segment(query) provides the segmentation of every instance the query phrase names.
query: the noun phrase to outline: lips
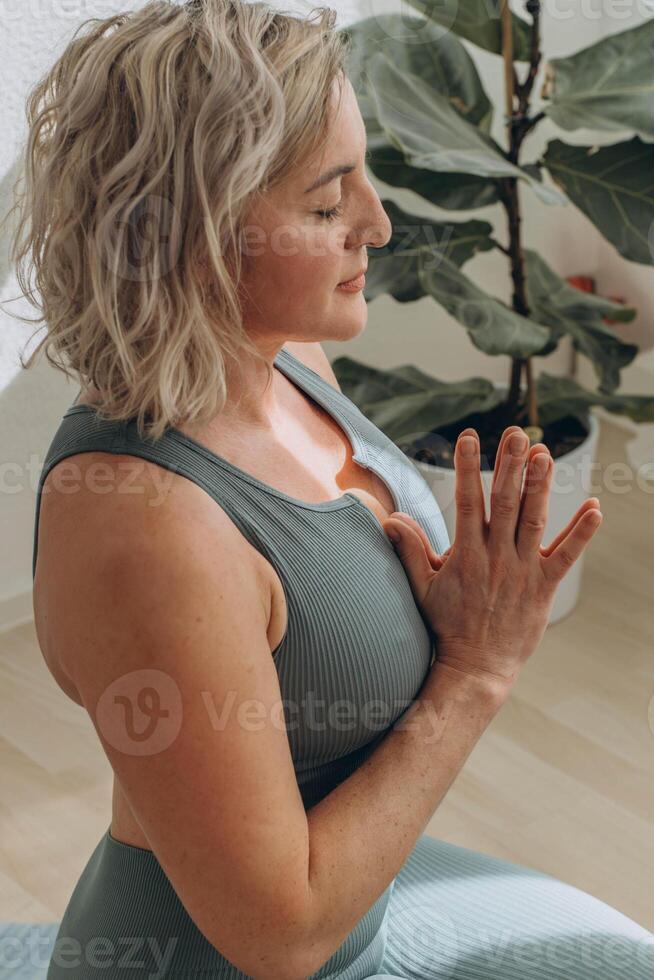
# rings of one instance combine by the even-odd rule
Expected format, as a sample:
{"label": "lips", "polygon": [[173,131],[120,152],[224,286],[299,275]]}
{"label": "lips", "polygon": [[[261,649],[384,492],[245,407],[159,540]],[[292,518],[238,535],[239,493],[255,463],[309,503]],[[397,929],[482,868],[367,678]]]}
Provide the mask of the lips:
{"label": "lips", "polygon": [[358,293],[364,289],[366,281],[365,279],[365,275],[361,275],[361,276],[353,280],[339,284],[336,288],[343,293]]}
{"label": "lips", "polygon": [[367,267],[364,267],[350,279],[344,281],[338,284],[341,285],[345,285],[356,282],[362,278],[365,274],[367,270]]}

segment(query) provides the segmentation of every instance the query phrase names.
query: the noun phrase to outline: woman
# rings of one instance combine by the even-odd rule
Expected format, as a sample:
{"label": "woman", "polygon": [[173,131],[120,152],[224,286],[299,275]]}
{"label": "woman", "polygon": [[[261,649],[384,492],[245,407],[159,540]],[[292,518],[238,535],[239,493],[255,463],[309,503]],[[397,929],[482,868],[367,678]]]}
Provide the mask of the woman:
{"label": "woman", "polygon": [[[427,823],[543,635],[557,584],[599,527],[598,500],[591,497],[548,550],[539,547],[552,471],[546,446],[528,447],[518,427],[506,429],[498,457],[491,520],[484,518],[477,433],[457,441],[457,535],[451,548],[441,514],[415,466],[341,392],[319,343],[356,338],[367,323],[361,281],[369,247],[383,247],[392,229],[365,171],[365,129],[343,62],[344,46],[328,9],[315,22],[275,13],[264,4],[208,0],[179,7],[159,2],[101,22],[73,41],[31,99],[27,213],[33,224],[16,256],[34,258],[48,331],[46,350],[77,372],[83,391],[61,420],[41,472],[34,535],[34,599],[39,640],[48,665],[64,692],[88,711],[115,775],[111,822],[85,866],[62,919],[47,978],[370,978],[651,978],[651,934],[613,908],[548,875],[424,836]],[[156,233],[145,250],[144,214]]]}

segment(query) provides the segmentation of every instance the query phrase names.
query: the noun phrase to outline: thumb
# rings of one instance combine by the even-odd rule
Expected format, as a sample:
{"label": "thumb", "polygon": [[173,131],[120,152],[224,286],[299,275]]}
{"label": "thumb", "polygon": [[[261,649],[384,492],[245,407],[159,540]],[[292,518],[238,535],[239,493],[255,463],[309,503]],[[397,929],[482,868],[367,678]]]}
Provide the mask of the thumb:
{"label": "thumb", "polygon": [[383,524],[383,528],[393,544],[398,555],[402,562],[416,598],[422,599],[434,574],[434,570],[429,559],[423,540],[416,530],[401,518],[391,516]]}

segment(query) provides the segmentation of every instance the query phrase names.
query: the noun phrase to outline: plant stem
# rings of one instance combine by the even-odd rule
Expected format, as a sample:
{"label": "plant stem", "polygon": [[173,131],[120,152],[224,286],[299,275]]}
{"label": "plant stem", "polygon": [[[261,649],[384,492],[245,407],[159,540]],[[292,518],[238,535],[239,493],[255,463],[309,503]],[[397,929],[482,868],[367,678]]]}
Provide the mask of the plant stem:
{"label": "plant stem", "polygon": [[[529,118],[530,98],[541,58],[540,47],[540,3],[536,0],[528,0],[527,7],[532,17],[529,71],[524,83],[516,82],[513,54],[512,22],[508,0],[502,0],[501,15],[505,87],[508,146],[507,158],[518,165],[520,151],[524,138],[544,114]],[[512,177],[500,180],[500,198],[507,214],[509,245],[504,251],[509,257],[513,287],[512,302],[514,311],[526,317],[530,314],[527,298],[524,256],[521,235],[521,211],[517,178]],[[512,358],[510,383],[507,401],[517,414],[521,393],[520,386],[523,367],[525,371],[527,417],[530,426],[539,426],[538,412],[531,358]],[[517,111],[513,112],[516,95],[518,99]]]}
{"label": "plant stem", "polygon": [[[527,358],[524,363],[527,381],[527,409],[528,417],[530,421],[529,425],[538,425],[538,411],[536,397],[536,391],[532,371],[532,358]],[[533,418],[537,421],[532,422]]]}
{"label": "plant stem", "polygon": [[517,410],[520,394],[520,383],[522,370],[523,360],[518,358],[512,358],[511,365],[511,373],[509,391],[507,399],[508,403]]}
{"label": "plant stem", "polygon": [[493,237],[489,236],[493,246],[506,255],[509,256],[510,253],[508,248],[506,248],[503,244]]}
{"label": "plant stem", "polygon": [[502,34],[502,49],[504,61],[506,116],[509,121],[513,115],[513,108],[515,73],[513,57],[513,46],[512,23],[508,0],[502,0],[501,24]]}

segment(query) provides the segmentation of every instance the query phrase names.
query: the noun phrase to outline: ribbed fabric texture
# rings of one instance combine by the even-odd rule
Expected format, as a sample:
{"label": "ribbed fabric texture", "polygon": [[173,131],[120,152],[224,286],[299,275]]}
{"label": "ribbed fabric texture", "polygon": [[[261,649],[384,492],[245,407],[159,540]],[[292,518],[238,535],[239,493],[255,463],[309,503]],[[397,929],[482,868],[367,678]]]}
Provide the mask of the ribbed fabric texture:
{"label": "ribbed fabric texture", "polygon": [[[196,482],[221,505],[253,545],[272,562],[285,588],[289,629],[274,653],[283,697],[300,710],[286,711],[293,761],[306,808],[320,800],[359,766],[418,692],[429,666],[432,645],[416,608],[403,568],[375,515],[353,493],[323,504],[308,504],[272,489],[172,429],[156,444],[138,440],[134,424],[102,425],[88,406],[72,406],[65,415],[48,452],[38,488],[34,548],[36,561],[39,495],[49,468],[69,454],[94,450],[141,455]],[[396,877],[332,957],[310,980],[565,980],[654,980],[654,935],[621,913],[585,892],[544,873],[422,835]],[[39,926],[6,929],[12,972],[0,975],[43,980],[42,959],[32,958],[28,941],[48,938],[53,949],[46,980],[132,980],[245,978],[198,932],[152,852],[114,840],[107,829],[91,855],[72,894],[56,937]],[[440,511],[417,468],[342,394],[283,349],[275,362],[294,383],[331,413],[350,438],[356,460],[381,475],[393,494],[396,506],[420,522],[438,552],[450,545]],[[342,697],[350,704],[354,725],[320,724],[321,714]]]}
{"label": "ribbed fabric texture", "polygon": [[387,917],[385,950],[380,970],[367,980],[652,980],[654,976],[654,934],[619,911],[577,887],[538,870],[423,835],[396,877]]}
{"label": "ribbed fabric texture", "polygon": [[[303,802],[308,810],[357,769],[408,707],[421,686],[431,663],[432,639],[416,605],[401,562],[375,514],[353,493],[319,504],[306,503],[270,487],[172,427],[158,441],[138,437],[135,420],[119,423],[101,421],[91,406],[73,404],[65,414],[49,448],[39,482],[35,518],[33,572],[37,559],[39,505],[43,482],[53,465],[72,454],[97,450],[146,458],[195,482],[219,503],[252,545],[269,560],[281,579],[286,599],[289,626],[273,654],[279,677],[292,757]],[[182,977],[202,973],[219,979],[242,976],[197,930],[151,852],[115,841],[107,831],[89,860],[66,909],[60,932],[86,945],[93,936],[150,936],[165,950],[168,938],[175,937],[166,976]],[[420,521],[435,548],[442,552],[450,543],[441,513],[418,468],[349,399],[283,348],[274,363],[288,378],[332,416],[349,438],[355,460],[377,473],[386,483],[398,509]],[[392,890],[389,886],[315,978],[342,976],[350,968],[352,980],[368,976],[381,962],[384,916]],[[79,970],[52,965],[48,980],[96,976],[88,964]],[[114,966],[96,969],[105,978],[134,977],[140,974]],[[150,960],[142,976],[156,969]]]}
{"label": "ribbed fabric texture", "polygon": [[[355,961],[335,976],[345,980],[545,980],[651,980],[654,976],[654,935],[617,910],[580,889],[539,871],[422,835],[392,884],[391,895],[382,927]],[[165,943],[158,949],[150,937],[160,935],[162,909],[170,924],[168,938],[175,937],[176,910],[170,906],[170,891],[155,860],[145,862],[121,848],[119,852],[102,858],[100,863],[110,863],[120,880],[149,873],[149,910],[132,922],[131,943],[115,930],[117,918],[109,903],[103,903],[100,882],[88,885],[98,937],[105,934],[114,945],[112,954],[105,940],[104,963],[119,954],[123,959],[123,972],[94,972],[91,945],[81,947],[87,956],[86,966],[72,967],[82,956],[69,941],[59,958],[70,965],[48,975],[170,978],[213,977],[190,966],[170,973]],[[48,959],[56,948],[56,927],[46,923],[0,923],[0,978],[8,980],[45,980]],[[106,921],[110,929],[103,933],[100,923]]]}

